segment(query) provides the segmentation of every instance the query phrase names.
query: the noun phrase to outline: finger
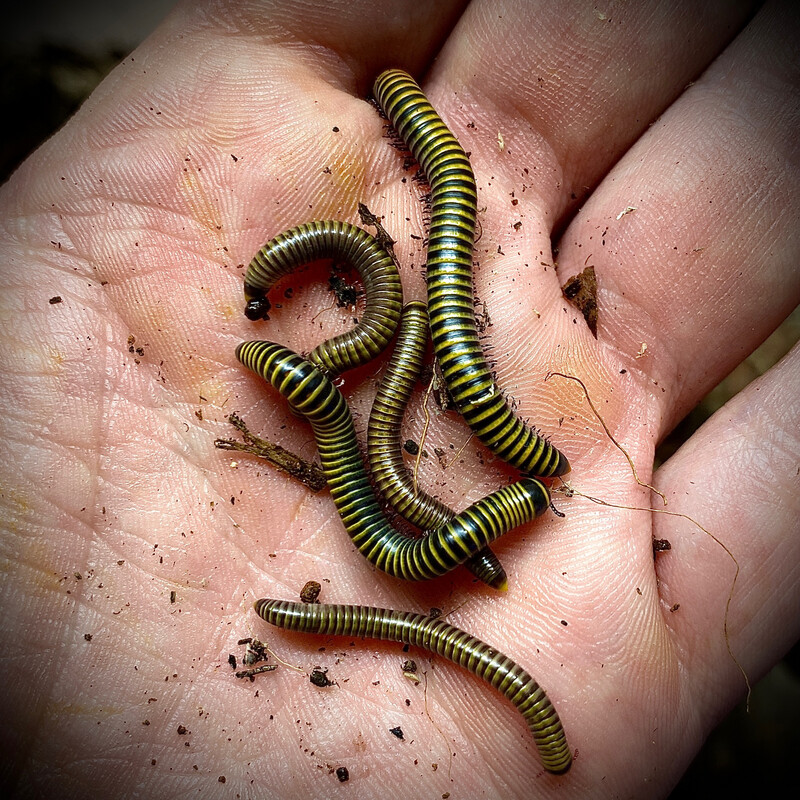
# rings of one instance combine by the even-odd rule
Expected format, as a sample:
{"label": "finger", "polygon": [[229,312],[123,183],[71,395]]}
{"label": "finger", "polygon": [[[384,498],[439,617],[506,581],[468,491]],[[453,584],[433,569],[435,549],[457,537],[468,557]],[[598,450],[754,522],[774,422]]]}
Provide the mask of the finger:
{"label": "finger", "polygon": [[[800,300],[800,272],[795,268],[800,251],[798,231],[800,145],[796,136],[796,121],[800,112],[800,65],[796,57],[797,28],[777,3],[766,7],[707,71],[664,115],[609,175],[566,232],[562,240],[560,265],[564,275],[580,271],[588,260],[595,268],[599,286],[598,334],[664,392],[661,432],[669,431],[697,400],[769,335]],[[646,347],[646,357],[630,361]]]}
{"label": "finger", "polygon": [[[745,683],[726,645],[754,683],[800,637],[800,620],[796,612],[800,602],[800,397],[800,344],[776,366],[745,389],[714,415],[656,475],[656,483],[672,502],[668,507],[697,519],[735,557],[736,563],[715,540],[685,520],[656,514],[653,535],[669,540],[673,548],[656,561],[665,622],[673,633],[691,697],[699,701],[697,706],[707,727],[744,692]],[[728,598],[727,639],[723,629]],[[738,578],[732,586],[738,564]]]}
{"label": "finger", "polygon": [[[507,3],[500,14],[493,0],[472,3],[459,22],[453,47],[447,47],[435,70],[435,78],[444,80],[461,95],[464,106],[471,101],[482,111],[473,118],[476,130],[472,147],[475,153],[487,152],[499,172],[505,163],[525,163],[531,173],[526,198],[539,197],[548,212],[551,226],[555,227],[560,216],[581,201],[600,178],[650,124],[712,60],[746,20],[755,4],[746,2],[706,4],[701,8],[691,2],[620,4],[600,10],[578,2],[553,4],[520,2]],[[498,155],[497,131],[504,133],[506,149]]]}

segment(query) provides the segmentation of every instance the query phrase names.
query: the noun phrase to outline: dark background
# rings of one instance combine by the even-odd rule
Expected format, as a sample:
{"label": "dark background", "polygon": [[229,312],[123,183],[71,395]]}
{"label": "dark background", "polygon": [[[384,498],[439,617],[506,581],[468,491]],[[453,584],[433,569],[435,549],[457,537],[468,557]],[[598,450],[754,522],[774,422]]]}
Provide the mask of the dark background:
{"label": "dark background", "polygon": [[[18,5],[0,28],[0,108],[6,109],[0,148],[0,182],[4,182],[21,161],[68,119],[106,74],[147,36],[174,5],[173,0],[69,0],[58,3],[45,0],[29,0]],[[741,702],[712,734],[669,800],[711,796],[737,798],[786,796],[786,787],[799,785],[793,769],[800,751],[800,644],[753,689],[749,714]],[[657,460],[667,459],[708,417],[757,376],[769,369],[800,339],[800,309],[796,309],[786,322],[756,351],[698,405],[659,448]]]}

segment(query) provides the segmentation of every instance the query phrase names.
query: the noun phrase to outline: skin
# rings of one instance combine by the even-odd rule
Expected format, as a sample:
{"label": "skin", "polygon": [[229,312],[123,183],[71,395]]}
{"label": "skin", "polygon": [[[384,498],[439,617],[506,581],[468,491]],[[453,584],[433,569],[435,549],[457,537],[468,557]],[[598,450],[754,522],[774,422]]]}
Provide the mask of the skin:
{"label": "skin", "polygon": [[[365,202],[396,238],[407,298],[423,297],[420,187],[410,179],[366,95],[376,74],[393,65],[412,72],[471,156],[479,189],[476,290],[492,318],[486,343],[501,385],[570,458],[575,489],[622,506],[664,508],[659,497],[638,485],[573,381],[544,377],[552,369],[582,378],[611,432],[674,511],[693,516],[734,554],[740,568],[728,615],[729,647],[754,683],[798,640],[800,592],[800,351],[798,347],[715,416],[652,476],[654,447],[698,400],[769,334],[800,300],[798,96],[797,19],[785,5],[657,3],[584,4],[370,2],[324,2],[184,4],[105,81],[70,123],[26,162],[2,190],[2,549],[3,779],[23,794],[68,797],[146,796],[374,797],[378,796],[525,797],[665,797],[713,727],[746,692],[743,679],[727,648],[722,624],[736,566],[720,545],[684,518],[609,507],[555,495],[564,520],[550,514],[496,544],[511,584],[505,596],[477,586],[464,571],[429,584],[404,584],[375,572],[350,545],[326,492],[316,495],[255,459],[215,450],[213,439],[234,434],[224,417],[236,410],[254,430],[311,459],[316,451],[308,428],[292,417],[279,397],[234,361],[234,346],[248,337],[274,339],[303,351],[347,325],[353,312],[334,310],[322,274],[289,282],[296,292],[266,323],[243,317],[242,267],[266,239],[306,218],[356,219],[356,202]],[[402,678],[400,646],[281,634],[255,617],[250,604],[259,596],[294,598],[309,578],[323,582],[323,600],[449,612],[448,620],[506,651],[538,678],[557,706],[578,759],[565,778],[544,774],[522,719],[502,698],[450,664],[413,652],[425,677],[418,687]],[[426,444],[449,454],[448,468],[424,459],[419,480],[457,509],[497,487],[511,474],[471,441],[458,418],[433,414]],[[339,685],[321,690],[289,668],[239,682],[226,661],[247,634],[266,639],[281,658],[305,670],[320,664]],[[597,340],[559,287],[591,263],[599,276]],[[345,380],[362,431],[379,363]],[[405,434],[418,440],[424,419],[417,401]],[[672,550],[653,561],[652,537],[670,540]],[[328,769],[349,768],[347,785]]]}

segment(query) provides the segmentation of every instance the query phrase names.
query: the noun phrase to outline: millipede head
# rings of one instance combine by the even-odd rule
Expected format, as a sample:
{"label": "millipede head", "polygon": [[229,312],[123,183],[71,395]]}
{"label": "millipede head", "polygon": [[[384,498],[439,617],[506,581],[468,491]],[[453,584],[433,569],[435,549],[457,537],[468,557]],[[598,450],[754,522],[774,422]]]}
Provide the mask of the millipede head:
{"label": "millipede head", "polygon": [[271,307],[271,303],[265,295],[260,297],[253,297],[248,300],[245,309],[245,316],[252,321],[256,321],[261,319],[268,320]]}

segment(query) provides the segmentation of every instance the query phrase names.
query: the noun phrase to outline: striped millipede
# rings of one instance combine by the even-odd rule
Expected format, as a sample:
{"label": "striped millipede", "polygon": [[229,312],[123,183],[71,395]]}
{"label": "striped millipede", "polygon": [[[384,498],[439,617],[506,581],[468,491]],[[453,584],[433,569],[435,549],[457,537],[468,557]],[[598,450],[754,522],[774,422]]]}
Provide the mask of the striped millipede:
{"label": "striped millipede", "polygon": [[447,573],[503,534],[543,513],[549,507],[550,497],[547,488],[536,479],[526,478],[499,489],[473,504],[441,527],[418,539],[407,537],[389,525],[377,501],[362,460],[349,408],[342,394],[326,375],[309,361],[281,345],[262,341],[240,343],[235,354],[244,365],[268,381],[312,427],[331,495],[348,534],[362,554],[380,569],[396,577],[411,580],[429,579]]}
{"label": "striped millipede", "polygon": [[[401,314],[398,334],[392,356],[385,370],[374,399],[368,425],[367,449],[372,475],[378,489],[396,511],[411,523],[425,530],[438,528],[446,523],[454,516],[454,512],[442,502],[417,487],[404,463],[401,451],[400,434],[404,413],[422,369],[428,338],[428,316],[425,304],[419,301],[411,301],[405,305]],[[507,576],[496,555],[487,547],[467,560],[464,565],[477,577],[489,585],[502,591],[507,590]]]}
{"label": "striped millipede", "polygon": [[391,257],[376,239],[364,230],[345,222],[325,220],[306,223],[283,232],[266,243],[251,260],[245,275],[246,316],[253,320],[266,318],[271,306],[266,295],[277,281],[298,267],[322,259],[330,258],[349,263],[360,275],[366,293],[366,307],[360,320],[353,329],[323,342],[308,354],[309,360],[332,375],[357,367],[376,357],[389,343],[397,327],[402,306],[402,286],[397,268]]}
{"label": "striped millipede", "polygon": [[482,351],[475,319],[472,277],[473,249],[476,219],[477,190],[469,158],[410,75],[394,68],[379,75],[374,84],[374,95],[386,115],[419,164],[429,183],[431,191],[431,216],[426,268],[430,325],[434,349],[448,388],[460,412],[479,439],[500,458],[525,473],[547,477],[566,474],[570,468],[567,458],[515,415],[496,385]]}
{"label": "striped millipede", "polygon": [[312,604],[266,599],[261,599],[255,602],[255,611],[267,622],[281,628],[308,633],[365,637],[399,642],[422,648],[443,657],[468,670],[501,692],[522,714],[528,725],[545,769],[556,774],[563,774],[571,767],[572,756],[559,716],[545,692],[529,673],[507,656],[475,637],[447,623],[443,620],[415,613],[363,606]]}

